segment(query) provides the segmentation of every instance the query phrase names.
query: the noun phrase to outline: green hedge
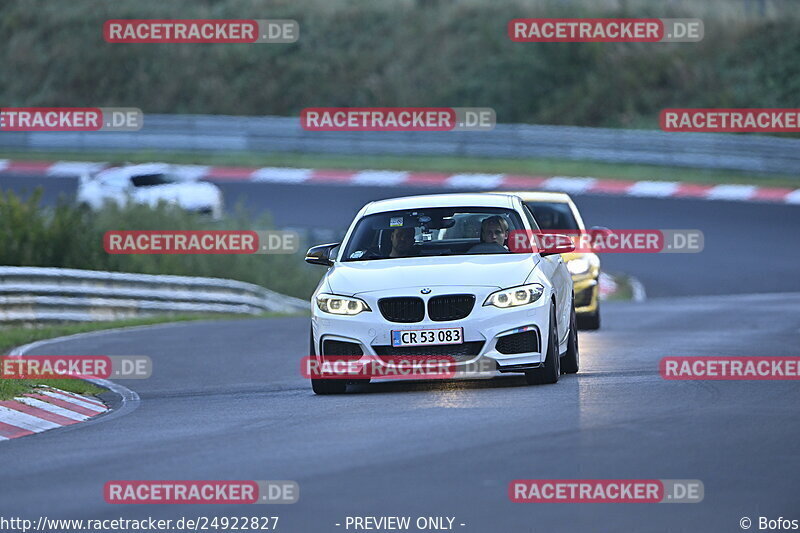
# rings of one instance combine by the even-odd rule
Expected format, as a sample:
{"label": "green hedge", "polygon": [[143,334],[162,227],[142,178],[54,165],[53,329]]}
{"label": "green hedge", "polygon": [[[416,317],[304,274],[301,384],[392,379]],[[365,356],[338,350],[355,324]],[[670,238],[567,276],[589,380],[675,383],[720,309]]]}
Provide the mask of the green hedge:
{"label": "green hedge", "polygon": [[268,217],[253,219],[241,210],[226,220],[216,222],[204,217],[164,204],[155,207],[132,205],[122,208],[111,206],[96,212],[64,203],[52,208],[43,208],[39,205],[41,190],[22,201],[12,193],[0,193],[0,265],[54,267],[156,274],[217,277],[254,283],[281,293],[304,298],[309,298],[325,269],[305,264],[301,253],[289,255],[118,255],[105,253],[102,236],[109,230],[197,230],[212,229],[263,230],[272,228]]}
{"label": "green hedge", "polygon": [[[514,122],[656,128],[658,113],[663,107],[794,107],[800,99],[800,43],[797,19],[791,4],[769,0],[767,17],[744,13],[745,2],[642,1],[464,1],[224,0],[118,0],[111,2],[72,0],[68,3],[38,0],[4,0],[0,5],[0,32],[4,39],[0,75],[0,104],[8,106],[135,106],[152,113],[199,113],[249,115],[294,115],[307,106],[486,106],[495,108],[500,122]],[[507,21],[515,17],[598,16],[705,16],[705,40],[700,43],[658,44],[639,43],[619,44],[583,43],[536,44],[511,42],[505,34]],[[109,18],[294,18],[301,23],[301,40],[290,45],[233,45],[107,44],[102,39],[102,23]]]}

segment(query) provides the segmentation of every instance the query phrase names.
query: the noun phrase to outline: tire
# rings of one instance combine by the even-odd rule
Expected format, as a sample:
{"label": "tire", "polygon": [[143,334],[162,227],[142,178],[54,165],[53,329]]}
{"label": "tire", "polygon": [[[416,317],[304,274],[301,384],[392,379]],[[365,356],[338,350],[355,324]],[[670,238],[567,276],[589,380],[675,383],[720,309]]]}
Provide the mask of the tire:
{"label": "tire", "polygon": [[[313,392],[318,395],[322,395],[341,394],[346,392],[347,383],[346,380],[328,379],[319,379],[311,378],[311,383]],[[316,356],[315,345],[314,346],[313,332],[310,332],[309,352],[311,356]]]}
{"label": "tire", "polygon": [[578,372],[579,368],[579,350],[576,313],[573,305],[570,318],[570,326],[567,350],[561,358],[561,372],[564,374],[573,374]]}
{"label": "tire", "polygon": [[578,317],[578,328],[582,330],[599,330],[601,322],[600,319],[600,305],[598,302],[596,309],[593,313],[589,314],[583,314]]}
{"label": "tire", "polygon": [[551,304],[550,319],[548,333],[548,349],[544,365],[540,367],[525,372],[526,381],[529,385],[552,384],[557,383],[560,375],[560,359],[558,344],[556,325],[556,317],[554,304]]}

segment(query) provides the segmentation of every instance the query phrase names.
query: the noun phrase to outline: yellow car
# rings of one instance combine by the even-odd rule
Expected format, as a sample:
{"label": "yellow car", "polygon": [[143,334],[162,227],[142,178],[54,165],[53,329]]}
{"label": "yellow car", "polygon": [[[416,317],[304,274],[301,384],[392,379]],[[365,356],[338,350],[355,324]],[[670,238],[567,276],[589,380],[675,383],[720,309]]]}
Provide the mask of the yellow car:
{"label": "yellow car", "polygon": [[[574,252],[561,254],[573,279],[578,328],[586,330],[597,330],[600,326],[599,284],[600,262],[599,257],[593,253]],[[502,191],[502,193],[519,196],[530,210],[542,230],[585,230],[584,223],[575,204],[568,194],[553,192],[516,192]]]}

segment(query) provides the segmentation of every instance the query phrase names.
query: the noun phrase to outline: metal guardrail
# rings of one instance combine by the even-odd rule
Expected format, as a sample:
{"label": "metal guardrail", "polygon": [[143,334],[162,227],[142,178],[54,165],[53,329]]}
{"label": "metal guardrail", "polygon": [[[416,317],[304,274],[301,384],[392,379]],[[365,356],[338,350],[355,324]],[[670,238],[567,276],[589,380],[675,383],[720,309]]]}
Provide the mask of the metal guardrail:
{"label": "metal guardrail", "polygon": [[21,267],[0,267],[0,323],[18,322],[68,321],[79,322],[98,321],[166,314],[216,313],[235,314],[259,314],[266,311],[281,312],[297,312],[309,309],[309,303],[303,300],[279,294],[256,285],[228,279],[136,274],[55,268]]}
{"label": "metal guardrail", "polygon": [[727,169],[796,175],[800,166],[800,139],[753,135],[697,133],[673,133],[657,131],[514,124],[500,124],[491,132],[313,132],[302,130],[298,118],[188,115],[146,115],[143,128],[137,132],[91,132],[69,133],[37,132],[5,132],[0,135],[0,149],[12,151],[85,151],[89,152],[138,151],[196,151],[276,153],[281,152],[422,156],[431,155],[516,158],[535,157],[717,169]]}

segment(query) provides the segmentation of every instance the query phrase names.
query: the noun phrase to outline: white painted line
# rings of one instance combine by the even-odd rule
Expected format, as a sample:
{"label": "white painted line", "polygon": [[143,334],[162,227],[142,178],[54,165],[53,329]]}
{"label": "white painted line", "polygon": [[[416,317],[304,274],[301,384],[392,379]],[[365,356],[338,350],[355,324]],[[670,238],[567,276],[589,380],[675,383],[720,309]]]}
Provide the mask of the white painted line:
{"label": "white painted line", "polygon": [[301,169],[273,167],[265,167],[256,170],[251,175],[251,181],[258,182],[300,183],[304,182],[310,179],[313,171],[312,169]]}
{"label": "white painted line", "polygon": [[592,187],[597,180],[593,178],[552,177],[554,178],[547,179],[542,185],[542,188],[549,190],[560,191],[571,193],[581,193]]}
{"label": "white painted line", "polygon": [[800,204],[800,189],[798,189],[788,194],[785,198],[785,202],[793,204]]}
{"label": "white painted line", "polygon": [[108,409],[98,406],[97,404],[82,400],[71,396],[67,396],[49,391],[41,390],[35,390],[37,393],[59,400],[66,402],[100,413],[104,412]]}
{"label": "white painted line", "polygon": [[51,429],[62,427],[61,425],[2,406],[0,406],[0,421],[24,429],[34,432],[39,432]]}
{"label": "white painted line", "polygon": [[365,170],[355,174],[350,183],[357,185],[392,186],[398,186],[408,180],[409,172],[401,171],[391,171]]}
{"label": "white painted line", "polygon": [[445,186],[455,188],[471,188],[494,189],[500,187],[505,177],[505,174],[481,174],[469,173],[467,174],[453,174],[445,180]]}
{"label": "white painted line", "polygon": [[707,199],[741,200],[748,200],[753,196],[757,189],[757,187],[749,185],[718,185],[709,190],[706,196]]}
{"label": "white painted line", "polygon": [[16,397],[14,400],[30,406],[37,408],[77,421],[83,421],[89,418],[89,416],[54,405],[34,398],[26,397]]}
{"label": "white painted line", "polygon": [[676,182],[646,181],[637,181],[633,186],[628,189],[627,194],[632,196],[655,197],[665,197],[673,195],[677,190],[680,184]]}
{"label": "white painted line", "polygon": [[0,437],[0,441],[6,440],[10,440],[8,438],[1,436]]}
{"label": "white painted line", "polygon": [[107,166],[107,164],[103,162],[87,162],[65,161],[59,161],[52,164],[46,172],[47,176],[55,177],[72,176],[79,176],[87,173],[92,174],[98,172]]}

